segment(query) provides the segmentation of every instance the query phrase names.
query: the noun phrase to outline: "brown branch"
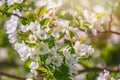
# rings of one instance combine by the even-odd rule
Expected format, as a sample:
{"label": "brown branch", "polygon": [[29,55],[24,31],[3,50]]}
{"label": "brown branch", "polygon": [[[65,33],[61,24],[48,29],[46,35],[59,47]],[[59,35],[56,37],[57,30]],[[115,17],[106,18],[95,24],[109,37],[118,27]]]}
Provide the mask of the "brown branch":
{"label": "brown branch", "polygon": [[108,25],[108,30],[106,30],[106,32],[111,33],[118,35],[120,35],[120,32],[112,31],[111,28],[113,19],[112,16],[113,10],[113,6],[111,9],[110,19]]}
{"label": "brown branch", "polygon": [[24,18],[24,19],[26,18],[22,17],[17,14],[6,12],[7,11],[0,10],[0,12],[4,14],[13,15],[20,18]]}
{"label": "brown branch", "polygon": [[[0,76],[5,76],[19,80],[26,80],[28,78],[26,77],[16,75],[6,72],[0,71]],[[36,77],[32,79],[34,80],[43,80],[43,76],[41,74]],[[1,80],[1,79],[0,78],[0,80]]]}
{"label": "brown branch", "polygon": [[120,70],[118,68],[112,67],[102,68],[98,67],[94,67],[92,68],[88,68],[81,70],[80,69],[78,73],[81,74],[87,72],[101,72],[105,70],[107,70],[111,72],[120,72]]}
{"label": "brown branch", "polygon": [[22,80],[26,80],[28,78],[24,77],[23,77],[15,75],[1,71],[0,70],[0,75],[6,76],[9,77],[16,79]]}
{"label": "brown branch", "polygon": [[[120,36],[120,32],[118,32],[110,30],[105,30],[107,31],[103,31],[105,32],[118,35]],[[88,34],[92,34],[92,32],[91,31],[85,32],[85,30],[80,28],[79,29],[79,30]],[[102,33],[100,32],[98,31],[98,33]],[[109,27],[109,29],[110,29],[110,28]]]}
{"label": "brown branch", "polygon": [[118,35],[120,35],[120,32],[118,32],[110,30],[111,31],[106,31],[106,32]]}
{"label": "brown branch", "polygon": [[0,66],[1,65],[0,67],[5,67],[3,66],[14,67],[18,67],[18,64],[14,62],[0,62]]}

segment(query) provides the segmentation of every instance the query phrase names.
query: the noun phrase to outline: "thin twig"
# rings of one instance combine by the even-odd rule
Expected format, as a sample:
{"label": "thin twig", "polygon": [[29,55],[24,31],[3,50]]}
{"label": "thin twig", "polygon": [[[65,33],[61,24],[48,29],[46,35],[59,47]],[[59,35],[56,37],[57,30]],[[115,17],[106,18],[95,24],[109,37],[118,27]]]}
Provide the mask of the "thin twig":
{"label": "thin twig", "polygon": [[108,26],[108,31],[111,31],[112,22],[113,20],[112,16],[113,10],[113,6],[111,9],[110,18]]}
{"label": "thin twig", "polygon": [[6,12],[7,11],[0,10],[0,12],[4,14],[13,15],[20,18],[25,18],[23,17],[18,15],[18,14]]}

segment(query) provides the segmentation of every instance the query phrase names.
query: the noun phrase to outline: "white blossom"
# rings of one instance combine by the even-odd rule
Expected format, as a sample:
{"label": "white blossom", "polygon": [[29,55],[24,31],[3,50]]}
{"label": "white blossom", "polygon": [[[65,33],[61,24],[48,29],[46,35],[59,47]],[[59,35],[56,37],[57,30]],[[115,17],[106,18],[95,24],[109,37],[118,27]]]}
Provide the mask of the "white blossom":
{"label": "white blossom", "polygon": [[65,49],[64,48],[63,53],[66,59],[65,60],[66,64],[70,67],[78,62],[78,60],[71,54],[70,53],[68,50],[69,49]]}
{"label": "white blossom", "polygon": [[37,39],[36,35],[34,34],[30,34],[28,38],[30,39],[28,40],[32,43],[35,43]]}
{"label": "white blossom", "polygon": [[22,0],[7,0],[7,2],[9,6],[14,4],[15,3],[22,3],[24,1]]}
{"label": "white blossom", "polygon": [[47,36],[47,31],[46,33],[47,29],[47,28],[43,30],[43,29],[40,28],[40,25],[38,21],[34,21],[36,22],[31,22],[30,24],[25,26],[21,26],[21,30],[25,32],[26,31],[30,31],[28,30],[32,31],[33,35],[31,34],[29,37],[29,39],[33,39],[33,37],[35,41],[37,37],[41,39],[45,39]]}
{"label": "white blossom", "polygon": [[48,0],[47,4],[48,6],[47,5],[48,9],[52,8],[56,8],[62,5],[62,0],[57,0],[59,1],[55,2],[52,0]]}
{"label": "white blossom", "polygon": [[17,28],[18,21],[18,17],[14,16],[11,16],[10,21],[9,19],[6,23],[6,31],[7,29],[6,33],[9,34],[15,32]]}
{"label": "white blossom", "polygon": [[35,69],[31,69],[30,72],[34,74],[37,74],[37,71]]}
{"label": "white blossom", "polygon": [[52,58],[50,57],[48,57],[45,62],[47,65],[51,64],[52,60]]}
{"label": "white blossom", "polygon": [[47,43],[45,43],[41,42],[35,49],[35,53],[42,55],[48,54],[49,50],[49,47]]}
{"label": "white blossom", "polygon": [[78,72],[77,68],[73,65],[69,67],[69,75],[74,76],[72,75],[78,74]]}
{"label": "white blossom", "polygon": [[47,8],[50,9],[52,8],[53,9],[58,7],[62,5],[62,0],[57,0],[57,2],[55,2],[52,0],[37,0],[35,3],[36,6],[42,6],[47,5]]}
{"label": "white blossom", "polygon": [[109,71],[105,70],[104,69],[104,73],[100,73],[97,79],[98,80],[115,80],[112,76],[111,78]]}
{"label": "white blossom", "polygon": [[45,62],[47,65],[52,63],[53,56],[57,54],[56,51],[56,50],[57,49],[53,48],[49,50],[48,57]]}
{"label": "white blossom", "polygon": [[17,33],[15,32],[10,34],[9,33],[8,38],[10,43],[16,43],[17,41]]}
{"label": "white blossom", "polygon": [[48,56],[47,60],[46,58],[46,63],[47,65],[52,63],[53,64],[58,67],[62,65],[61,64],[63,60],[62,56],[58,55],[56,49],[54,48],[52,48],[49,53]]}
{"label": "white blossom", "polygon": [[32,78],[28,78],[25,80],[34,80]]}
{"label": "white blossom", "polygon": [[41,39],[46,39],[47,38],[47,34],[46,30],[39,30],[41,31],[37,31],[36,36]]}
{"label": "white blossom", "polygon": [[[16,43],[17,41],[17,31],[19,20],[20,19],[16,16],[12,15],[10,19],[6,22],[5,26],[6,28],[6,32],[8,35],[9,41],[12,43]],[[11,12],[14,13],[20,16],[22,15],[18,9],[14,10]]]}
{"label": "white blossom", "polygon": [[77,40],[74,46],[75,51],[76,55],[80,56],[83,57],[81,56],[86,56],[94,53],[94,49],[92,47],[85,44],[80,44],[79,40],[78,42]]}
{"label": "white blossom", "polygon": [[17,36],[16,31],[18,23],[18,17],[14,16],[11,16],[10,21],[9,19],[6,23],[6,32],[8,35],[9,40],[11,43],[15,43],[17,40]]}
{"label": "white blossom", "polygon": [[104,29],[102,25],[101,27],[102,22],[102,18],[101,20],[96,18],[96,13],[90,13],[86,10],[83,10],[83,15],[85,19],[88,23],[90,23],[89,29],[90,28],[93,34],[93,35],[97,35],[97,31],[104,32]]}
{"label": "white blossom", "polygon": [[37,61],[40,60],[39,54],[35,53],[35,50],[34,52],[35,49],[33,49],[30,54],[30,59],[33,60]]}
{"label": "white blossom", "polygon": [[39,66],[38,62],[31,62],[30,66],[31,70],[32,68],[33,70],[38,68]]}
{"label": "white blossom", "polygon": [[28,30],[30,30],[34,33],[38,32],[39,30],[40,32],[40,25],[38,21],[34,21],[36,22],[31,22],[30,25],[27,25],[28,27],[27,26]]}
{"label": "white blossom", "polygon": [[31,48],[27,46],[23,41],[21,44],[17,43],[15,44],[15,48],[18,52],[20,56],[22,61],[26,61],[32,52],[31,53]]}
{"label": "white blossom", "polygon": [[52,64],[53,64],[58,67],[62,65],[61,64],[63,60],[61,56],[56,54],[56,55],[53,56],[52,60]]}
{"label": "white blossom", "polygon": [[57,23],[59,25],[55,27],[52,33],[52,36],[56,38],[59,38],[61,34],[62,33],[66,33],[67,30],[69,25],[69,21],[63,20],[57,20],[53,23]]}

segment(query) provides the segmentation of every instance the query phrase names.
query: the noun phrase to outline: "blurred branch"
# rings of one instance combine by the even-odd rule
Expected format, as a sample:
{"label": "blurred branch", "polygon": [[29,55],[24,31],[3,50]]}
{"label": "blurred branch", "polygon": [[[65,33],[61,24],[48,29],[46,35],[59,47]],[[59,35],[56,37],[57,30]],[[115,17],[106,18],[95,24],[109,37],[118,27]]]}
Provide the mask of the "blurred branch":
{"label": "blurred branch", "polygon": [[112,16],[113,10],[113,6],[111,9],[110,19],[108,25],[108,30],[105,31],[111,33],[118,35],[120,35],[120,32],[112,31],[111,28],[113,19]]}
{"label": "blurred branch", "polygon": [[82,70],[78,70],[80,71],[77,73],[81,74],[87,72],[101,72],[105,70],[107,70],[111,72],[120,72],[119,68],[113,67],[99,68],[101,67],[94,67],[92,68],[86,68]]}
{"label": "blurred branch", "polygon": [[[26,80],[27,79],[27,77],[19,76],[18,75],[11,74],[7,72],[0,71],[0,79],[2,76],[6,76],[11,78],[17,79],[17,80]],[[33,78],[33,80],[44,80],[43,77],[41,76],[41,74],[38,76],[34,78]],[[0,80],[1,80],[1,79]]]}
{"label": "blurred branch", "polygon": [[13,62],[0,62],[0,66],[1,64],[0,68],[1,67],[4,66],[2,67],[6,66],[13,67],[17,67],[19,65],[17,63]]}
{"label": "blurred branch", "polygon": [[[7,72],[0,71],[0,79],[2,76],[6,76],[11,78],[17,79],[17,80],[26,80],[27,79],[27,77],[19,76],[18,75],[15,75]],[[33,78],[33,80],[44,80],[42,75],[40,74],[37,77]],[[1,79],[0,80],[1,80]]]}
{"label": "blurred branch", "polygon": [[110,30],[111,31],[106,31],[106,32],[118,35],[120,36],[120,32],[118,32]]}
{"label": "blurred branch", "polygon": [[5,76],[10,77],[16,79],[22,80],[26,80],[28,78],[19,76],[12,74],[11,74],[7,72],[8,73],[1,71],[0,72],[1,77],[2,75]]}

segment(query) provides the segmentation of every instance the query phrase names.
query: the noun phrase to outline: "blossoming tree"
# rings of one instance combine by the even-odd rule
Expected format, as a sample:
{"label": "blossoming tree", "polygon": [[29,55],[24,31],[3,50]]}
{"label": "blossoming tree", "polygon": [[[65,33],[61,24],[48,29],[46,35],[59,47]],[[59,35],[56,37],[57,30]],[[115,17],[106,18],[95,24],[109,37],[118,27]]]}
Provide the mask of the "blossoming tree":
{"label": "blossoming tree", "polygon": [[[34,78],[19,78],[18,76],[18,79],[29,80],[75,80],[75,76],[79,74],[86,73],[88,73],[86,76],[85,80],[119,80],[119,77],[115,77],[110,74],[110,72],[120,72],[119,67],[107,67],[96,64],[95,65],[91,67],[91,63],[86,63],[87,61],[85,60],[93,60],[98,59],[94,57],[97,53],[97,49],[94,48],[96,47],[90,43],[94,43],[94,40],[93,42],[88,40],[88,39],[93,38],[99,36],[99,34],[111,34],[120,35],[120,33],[112,30],[112,26],[116,24],[112,24],[113,20],[115,16],[113,14],[114,7],[118,6],[119,5],[119,1],[115,1],[113,5],[112,3],[113,2],[108,0],[104,1],[106,5],[109,4],[108,11],[104,11],[106,10],[100,6],[96,6],[92,9],[88,9],[81,5],[77,3],[79,0],[72,1],[62,0],[5,0],[1,0],[0,3],[0,15],[5,15],[10,18],[6,21],[5,25],[7,36],[8,34],[9,41],[13,46],[14,48],[18,53],[23,63],[28,61],[30,72],[34,74]],[[78,80],[82,80],[80,77]],[[101,72],[99,74],[97,73],[96,72]],[[2,73],[0,73],[4,75],[6,74]],[[95,73],[90,73],[91,72],[95,72]]]}

